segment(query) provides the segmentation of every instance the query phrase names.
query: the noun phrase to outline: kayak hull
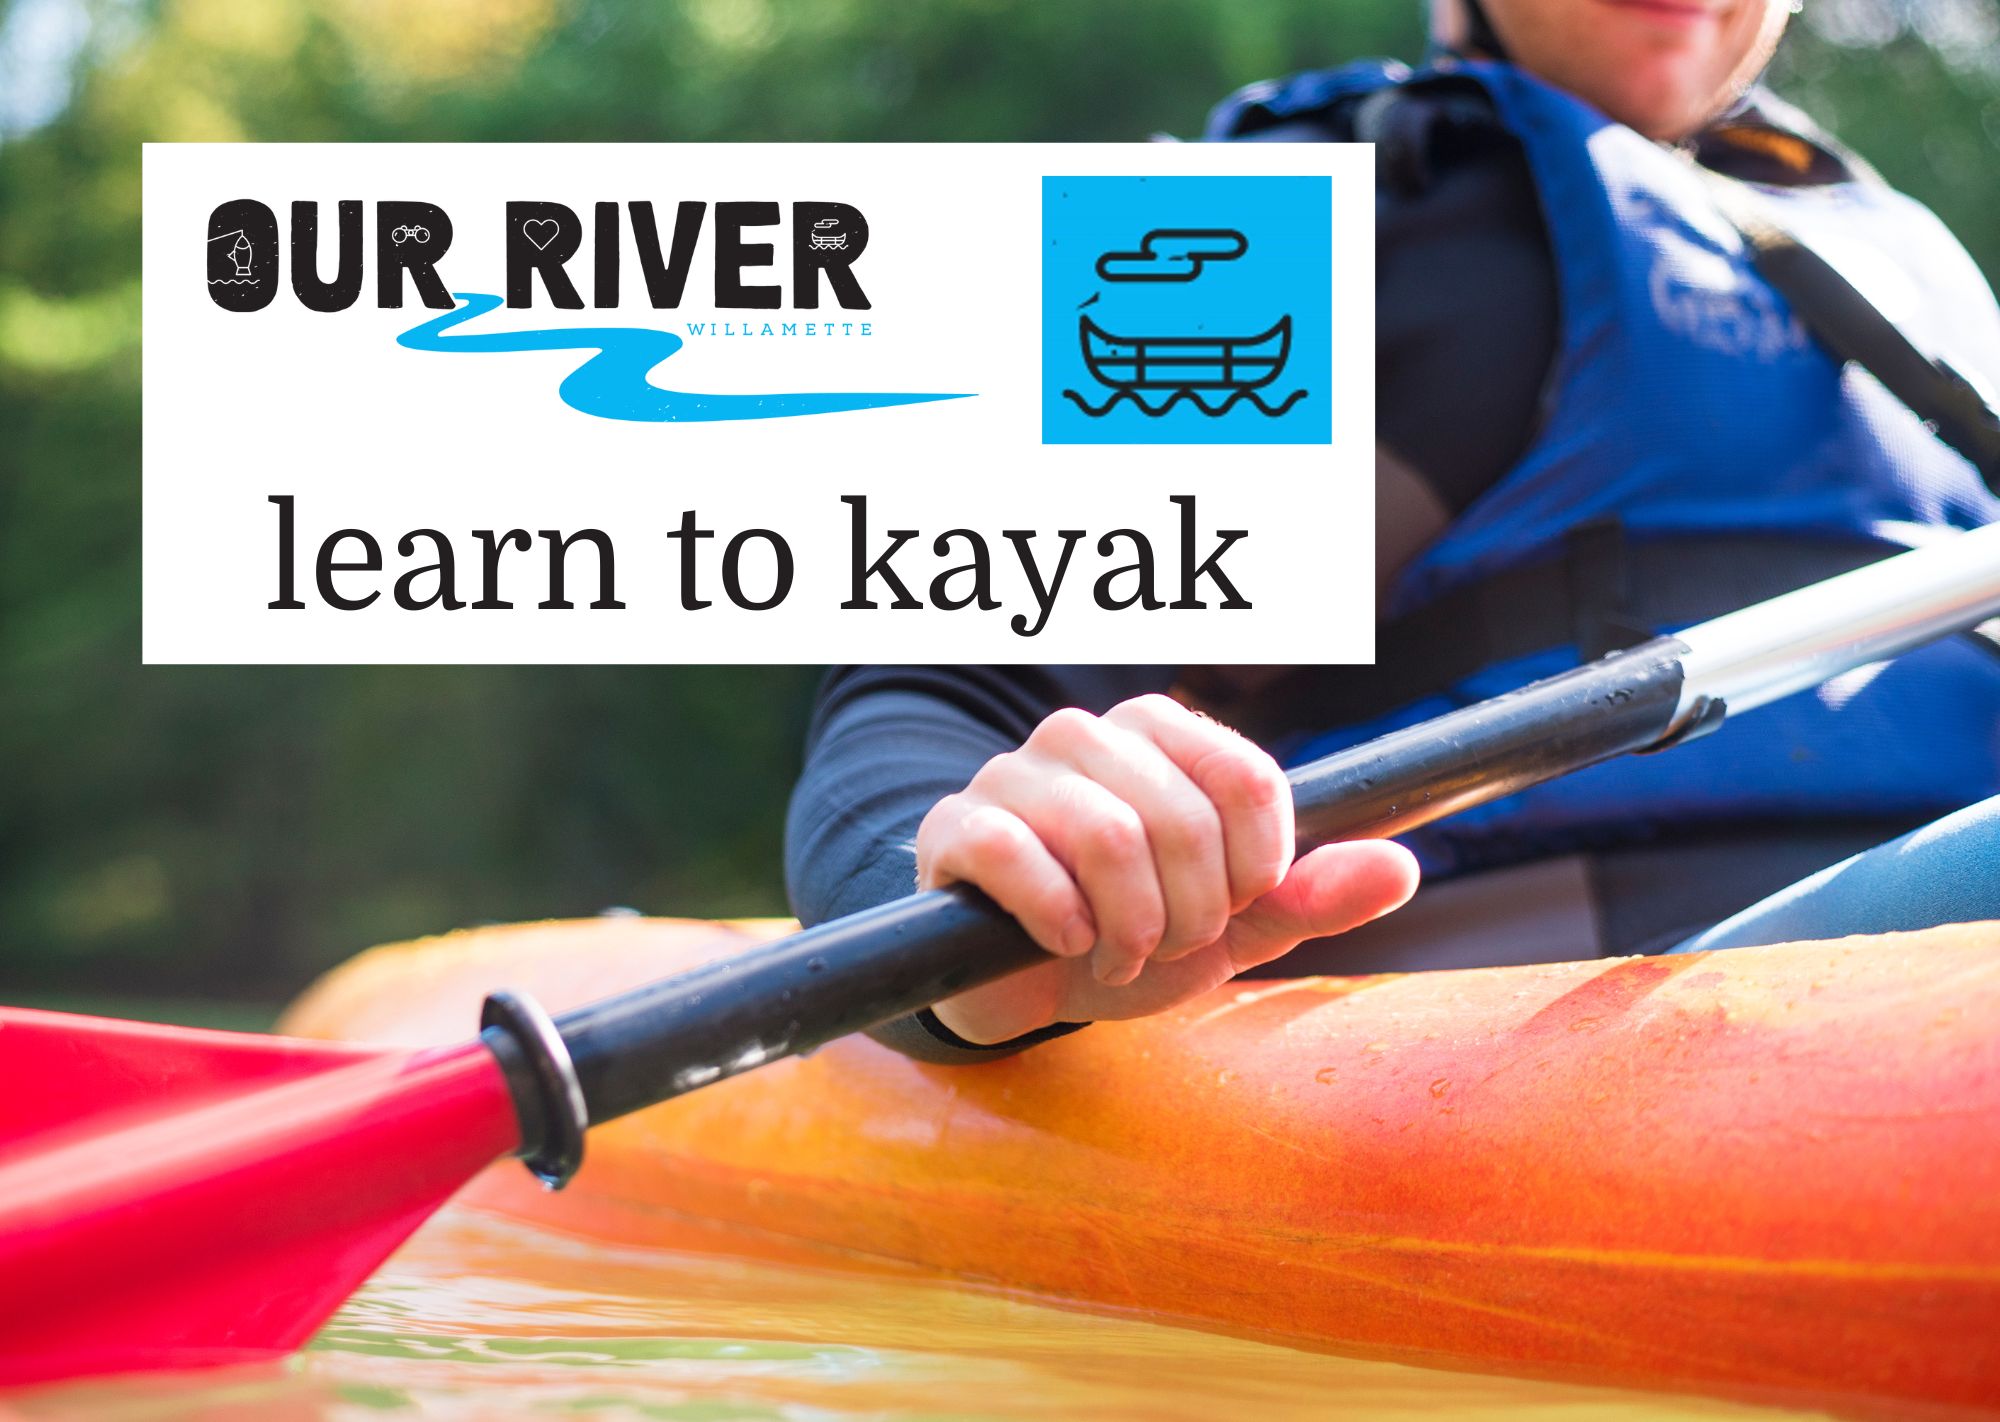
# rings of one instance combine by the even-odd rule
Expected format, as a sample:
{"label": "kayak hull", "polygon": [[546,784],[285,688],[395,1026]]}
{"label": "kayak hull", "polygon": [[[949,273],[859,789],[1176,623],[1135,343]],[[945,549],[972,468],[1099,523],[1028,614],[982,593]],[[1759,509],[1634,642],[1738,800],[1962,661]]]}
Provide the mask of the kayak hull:
{"label": "kayak hull", "polygon": [[[648,1216],[697,1218],[742,1235],[862,1259],[899,1261],[990,1285],[1412,1362],[1769,1397],[1978,1408],[2000,1402],[2000,924],[1720,953],[1350,979],[1311,978],[1239,984],[1144,1023],[1105,1023],[1004,1061],[957,1069],[916,1063],[863,1039],[849,1039],[593,1130],[584,1169],[563,1196],[538,1194],[517,1165],[474,1185],[482,1203],[614,1236]],[[464,1036],[486,991],[505,984],[559,1009],[751,944],[788,926],[607,919],[485,930],[376,950],[330,975],[289,1014],[288,1031],[411,1045]]]}

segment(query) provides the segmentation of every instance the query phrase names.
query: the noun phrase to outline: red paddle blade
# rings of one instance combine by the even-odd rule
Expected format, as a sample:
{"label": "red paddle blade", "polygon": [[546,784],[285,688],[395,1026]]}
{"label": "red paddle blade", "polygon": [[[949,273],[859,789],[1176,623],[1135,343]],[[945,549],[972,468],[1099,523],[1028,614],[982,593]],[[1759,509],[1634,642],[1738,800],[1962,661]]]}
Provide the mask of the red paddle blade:
{"label": "red paddle blade", "polygon": [[404,1238],[475,1172],[519,1145],[514,1109],[497,1062],[478,1041],[413,1053],[0,1008],[0,1383],[244,1360],[297,1348]]}

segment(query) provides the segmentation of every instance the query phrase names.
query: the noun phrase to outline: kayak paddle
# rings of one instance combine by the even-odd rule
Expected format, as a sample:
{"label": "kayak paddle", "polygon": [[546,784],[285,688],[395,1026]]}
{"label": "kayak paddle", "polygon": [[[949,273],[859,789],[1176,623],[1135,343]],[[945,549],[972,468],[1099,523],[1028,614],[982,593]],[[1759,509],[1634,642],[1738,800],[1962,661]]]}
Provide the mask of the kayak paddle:
{"label": "kayak paddle", "polygon": [[[492,1160],[515,1154],[553,1188],[579,1167],[585,1128],[820,1045],[1042,960],[1041,950],[986,896],[962,886],[915,895],[551,1018],[530,1000],[503,992],[488,998],[479,1036],[454,1047],[413,1050],[346,1046],[0,1008],[0,1070],[12,1086],[0,1119],[0,1382],[258,1358],[297,1347],[446,1198]],[[2000,614],[2000,526],[1991,526],[1790,593],[1303,766],[1291,773],[1301,849],[1334,840],[1391,836],[1627,752],[1661,749],[1714,729],[1723,719]]]}

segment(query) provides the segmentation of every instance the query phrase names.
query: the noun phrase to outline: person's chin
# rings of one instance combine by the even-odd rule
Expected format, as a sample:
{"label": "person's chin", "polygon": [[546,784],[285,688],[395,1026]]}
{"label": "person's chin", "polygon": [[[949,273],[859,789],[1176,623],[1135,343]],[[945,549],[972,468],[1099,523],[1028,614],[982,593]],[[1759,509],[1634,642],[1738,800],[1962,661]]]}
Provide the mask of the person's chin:
{"label": "person's chin", "polygon": [[1702,121],[1702,96],[1709,86],[1699,65],[1676,61],[1682,57],[1654,55],[1631,57],[1628,61],[1605,71],[1619,76],[1617,90],[1583,95],[1610,117],[1654,140],[1676,141],[1699,127]]}

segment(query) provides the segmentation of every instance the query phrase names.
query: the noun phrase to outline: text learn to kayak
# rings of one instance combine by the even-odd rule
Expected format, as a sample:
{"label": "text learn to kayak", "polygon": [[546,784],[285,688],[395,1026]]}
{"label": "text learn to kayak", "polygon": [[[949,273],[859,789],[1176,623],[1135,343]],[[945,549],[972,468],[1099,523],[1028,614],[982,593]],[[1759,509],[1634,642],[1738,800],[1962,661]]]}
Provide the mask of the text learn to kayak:
{"label": "text learn to kayak", "polygon": [[[1168,496],[1176,511],[1177,538],[1163,551],[1140,529],[1003,530],[998,540],[963,526],[929,536],[914,528],[871,529],[868,497],[844,494],[851,530],[841,610],[1008,611],[995,587],[1018,583],[1031,610],[1010,612],[1007,623],[1016,636],[1033,637],[1045,628],[1064,590],[1088,583],[1090,600],[1105,611],[1250,610],[1253,606],[1222,562],[1249,535],[1244,529],[1203,530],[1194,494]],[[301,532],[295,495],[269,495],[276,514],[276,595],[266,606],[277,611],[303,611],[312,601],[337,611],[398,610],[409,613],[512,610],[520,599],[542,610],[627,610],[617,591],[617,554],[612,537],[603,530],[476,529],[459,542],[438,529],[420,528],[387,538],[350,526],[315,537]],[[677,564],[678,605],[693,613],[716,605],[717,595],[745,611],[768,611],[786,601],[795,586],[797,562],[788,539],[774,529],[751,527],[724,537],[690,510],[663,536]]]}

